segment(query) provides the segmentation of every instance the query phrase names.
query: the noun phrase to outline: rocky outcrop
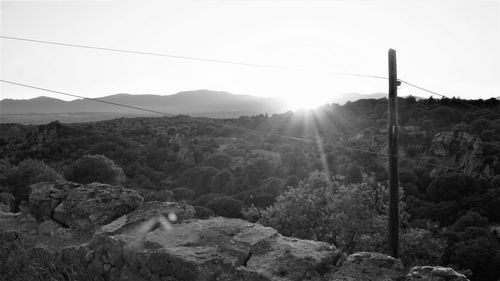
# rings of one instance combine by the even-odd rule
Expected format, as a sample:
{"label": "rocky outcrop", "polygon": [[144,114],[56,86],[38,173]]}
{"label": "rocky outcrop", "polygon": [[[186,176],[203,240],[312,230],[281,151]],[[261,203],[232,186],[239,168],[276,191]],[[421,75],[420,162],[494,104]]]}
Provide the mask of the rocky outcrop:
{"label": "rocky outcrop", "polygon": [[488,176],[492,176],[492,171],[488,163],[485,163],[485,159],[483,153],[483,142],[479,137],[475,137],[465,132],[460,132],[456,133],[450,132],[443,132],[435,134],[431,144],[430,151],[434,156],[443,157],[454,157],[455,161],[460,169],[462,169],[466,174],[481,173],[485,174]]}
{"label": "rocky outcrop", "polygon": [[140,206],[143,202],[143,198],[140,196],[138,191],[116,186],[97,183],[93,183],[78,187],[69,192],[67,198],[61,202],[62,206],[57,206],[58,210],[54,219],[63,224],[76,229],[85,230],[94,229],[99,226],[110,222],[117,218],[134,210]]}
{"label": "rocky outcrop", "polygon": [[54,210],[67,196],[70,191],[77,187],[82,186],[76,183],[64,181],[60,181],[50,182],[43,182],[35,184],[30,186],[31,191],[29,196],[30,212],[37,220],[42,221],[49,219],[52,217]]}
{"label": "rocky outcrop", "polygon": [[465,281],[469,280],[462,274],[458,273],[454,270],[450,268],[446,267],[436,266],[416,266],[411,269],[407,277],[407,281]]}
{"label": "rocky outcrop", "polygon": [[[0,219],[0,239],[2,243],[13,243],[27,235],[35,242],[30,249],[30,259],[55,260],[60,265],[69,266],[74,273],[82,272],[94,276],[96,280],[114,281],[119,280],[150,281],[155,280],[184,281],[234,281],[300,281],[368,280],[372,281],[409,280],[440,280],[455,271],[437,268],[415,268],[407,275],[400,261],[383,254],[362,252],[347,256],[334,246],[326,243],[285,237],[272,228],[238,219],[216,217],[204,220],[192,218],[195,214],[193,207],[182,203],[152,201],[142,204],[142,199],[135,191],[113,186],[98,184],[80,185],[72,183],[57,182],[40,184],[32,187],[31,203],[34,209],[40,211],[38,223],[33,219],[24,223],[25,230],[21,230],[18,218]],[[3,252],[0,248],[0,265],[16,252]],[[57,217],[72,228],[63,227],[53,217]]]}
{"label": "rocky outcrop", "polygon": [[[89,250],[95,254],[89,264],[94,270],[115,280],[305,280],[307,276],[322,276],[329,265],[334,264],[341,255],[341,251],[326,243],[282,237],[274,229],[237,219],[231,219],[219,217],[206,220],[190,220],[173,225],[169,228],[156,227],[152,224],[159,222],[153,218],[144,222],[144,212],[148,212],[148,208],[140,208],[132,213],[102,227],[90,242]],[[103,256],[112,257],[108,263],[101,262]],[[183,218],[184,207],[178,214]],[[188,215],[193,215],[194,211],[188,210]],[[118,253],[124,253],[121,257]]]}
{"label": "rocky outcrop", "polygon": [[94,229],[136,209],[141,205],[143,200],[137,191],[121,187],[97,183],[93,183],[85,185],[64,181],[58,181],[54,182],[43,182],[31,186],[31,193],[29,199],[31,212],[37,220],[42,221],[51,219],[65,226],[80,230],[90,230]]}

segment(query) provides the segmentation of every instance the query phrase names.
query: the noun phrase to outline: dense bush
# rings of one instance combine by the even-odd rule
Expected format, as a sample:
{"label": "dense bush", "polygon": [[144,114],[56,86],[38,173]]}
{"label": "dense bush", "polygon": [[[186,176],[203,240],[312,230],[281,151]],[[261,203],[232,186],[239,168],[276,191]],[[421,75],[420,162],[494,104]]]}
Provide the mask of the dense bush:
{"label": "dense bush", "polygon": [[476,186],[475,182],[466,176],[461,174],[453,173],[448,173],[439,176],[433,180],[427,188],[427,194],[429,198],[435,201],[443,201],[454,200],[458,199],[463,196],[474,193],[476,190]]}
{"label": "dense bush", "polygon": [[195,196],[195,192],[190,189],[183,187],[179,187],[171,190],[174,199],[178,201],[185,200],[192,200]]}
{"label": "dense bush", "polygon": [[38,160],[26,159],[19,163],[19,165],[8,170],[6,173],[4,181],[8,187],[8,192],[15,196],[16,201],[27,200],[29,195],[29,185],[40,182],[58,180],[63,179],[61,175],[43,162]]}
{"label": "dense bush", "polygon": [[195,205],[205,206],[209,201],[215,198],[221,197],[225,196],[224,195],[213,193],[206,193],[194,199],[192,203]]}
{"label": "dense bush", "polygon": [[224,169],[230,167],[232,160],[231,156],[224,154],[218,153],[211,156],[207,159],[205,160],[203,164],[204,166],[213,167],[219,169],[219,170]]}
{"label": "dense bush", "polygon": [[232,173],[226,169],[224,169],[216,174],[212,179],[210,183],[210,188],[211,192],[218,194],[223,194],[230,195],[234,193],[235,192],[234,181]]}
{"label": "dense bush", "polygon": [[65,176],[67,180],[85,184],[95,182],[97,182],[115,185],[122,185],[126,179],[122,168],[106,157],[102,155],[86,155],[79,159],[65,171]]}
{"label": "dense bush", "polygon": [[278,197],[275,204],[262,211],[261,223],[275,228],[281,233],[290,236],[307,239],[311,239],[333,243],[346,251],[379,249],[382,243],[386,225],[384,194],[383,188],[368,179],[362,183],[345,186],[331,180],[323,173],[315,172],[310,175],[306,181],[302,182],[298,187],[290,189]]}
{"label": "dense bush", "polygon": [[229,197],[218,197],[209,201],[205,206],[210,209],[217,215],[225,217],[234,218],[243,218],[242,210],[247,207],[243,202],[233,198]]}
{"label": "dense bush", "polygon": [[479,135],[485,130],[490,128],[491,127],[491,123],[490,120],[482,118],[483,119],[477,119],[471,122],[470,125],[470,132],[474,134]]}
{"label": "dense bush", "polygon": [[195,212],[195,217],[201,219],[206,219],[212,216],[214,216],[214,212],[210,209],[203,206],[195,205],[194,207],[193,205]]}
{"label": "dense bush", "polygon": [[212,179],[218,172],[218,170],[212,167],[196,167],[185,170],[179,178],[179,185],[184,186],[194,191],[198,195],[204,194],[210,191],[209,187]]}
{"label": "dense bush", "polygon": [[442,238],[433,237],[433,233],[426,229],[410,228],[401,233],[400,237],[401,251],[401,258],[406,266],[423,265],[432,265],[440,263],[446,247],[446,240]]}
{"label": "dense bush", "polygon": [[148,189],[141,189],[139,191],[145,202],[150,201],[158,201],[165,202],[171,200],[173,196],[173,192],[169,190],[164,190],[156,191]]}

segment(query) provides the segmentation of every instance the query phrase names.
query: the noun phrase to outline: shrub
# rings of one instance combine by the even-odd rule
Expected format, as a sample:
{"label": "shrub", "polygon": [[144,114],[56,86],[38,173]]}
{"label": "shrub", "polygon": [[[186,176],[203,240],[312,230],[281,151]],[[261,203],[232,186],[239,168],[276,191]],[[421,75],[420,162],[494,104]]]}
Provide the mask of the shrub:
{"label": "shrub", "polygon": [[204,161],[204,166],[213,167],[219,169],[223,169],[227,168],[231,166],[232,159],[231,156],[230,156],[226,154],[218,153],[211,156]]}
{"label": "shrub", "polygon": [[457,219],[455,223],[450,227],[450,229],[456,232],[463,231],[467,228],[473,226],[479,227],[483,227],[487,226],[488,222],[488,219],[482,216],[478,213],[473,211],[469,211],[464,215]]}
{"label": "shrub", "polygon": [[222,195],[213,193],[206,193],[208,194],[204,194],[193,200],[193,204],[196,205],[204,206],[211,200],[215,198],[222,197]]}
{"label": "shrub", "polygon": [[259,221],[261,219],[263,210],[252,205],[253,206],[251,206],[247,208],[242,211],[244,219],[246,220],[254,223]]}
{"label": "shrub", "polygon": [[[452,254],[450,258],[451,262],[461,268],[473,270],[473,277],[484,275],[488,275],[485,269],[489,267],[491,262],[495,256],[499,245],[486,237],[481,236],[476,238],[459,242],[453,245],[452,250]],[[484,279],[476,278],[480,280],[495,280],[493,279]]]}
{"label": "shrub", "polygon": [[399,174],[399,181],[404,184],[405,183],[417,184],[418,183],[418,179],[416,175],[413,171],[406,169],[400,169]]}
{"label": "shrub", "polygon": [[97,182],[115,185],[122,185],[125,181],[125,175],[122,168],[106,157],[102,155],[85,155],[68,168],[65,173],[66,179],[80,183],[86,184],[88,183]]}
{"label": "shrub", "polygon": [[212,179],[210,184],[210,188],[211,192],[219,194],[232,195],[235,191],[234,186],[234,182],[232,173],[226,169],[224,169],[216,174]]}
{"label": "shrub", "polygon": [[345,177],[345,181],[350,184],[355,183],[359,183],[362,181],[362,177],[361,168],[358,166],[355,165],[351,166],[347,169]]}
{"label": "shrub", "polygon": [[196,205],[197,206],[193,206],[195,213],[196,218],[202,219],[206,219],[210,217],[214,216],[214,212],[210,209],[205,207]]}
{"label": "shrub", "polygon": [[268,179],[262,180],[259,186],[259,189],[263,191],[266,194],[274,197],[280,194],[284,191],[285,187],[285,180],[275,177],[269,177]]}
{"label": "shrub", "polygon": [[465,175],[454,173],[447,173],[439,176],[431,182],[427,188],[427,194],[429,198],[435,201],[446,201],[459,199],[465,195],[471,194],[476,191],[476,187],[475,183],[464,176]]}
{"label": "shrub", "polygon": [[401,257],[406,267],[407,266],[435,264],[439,264],[440,260],[444,253],[446,246],[446,239],[433,237],[432,233],[426,229],[410,228],[403,232],[400,237],[401,249]]}
{"label": "shrub", "polygon": [[242,201],[228,197],[219,197],[211,200],[206,204],[206,208],[207,207],[214,211],[215,214],[220,216],[232,218],[243,218],[242,209],[246,208],[246,205]]}
{"label": "shrub", "polygon": [[30,159],[27,159],[20,162],[18,166],[13,168],[7,173],[5,181],[10,188],[10,193],[19,201],[28,200],[29,192],[29,186],[38,182],[59,180],[63,177],[53,169],[45,164],[44,162]]}
{"label": "shrub", "polygon": [[183,187],[179,187],[171,190],[171,191],[173,194],[173,198],[178,201],[184,200],[188,200],[188,201],[193,199],[195,195],[194,191],[193,191],[190,189]]}
{"label": "shrub", "polygon": [[477,119],[473,121],[472,121],[470,125],[470,132],[474,134],[479,135],[485,130],[491,128],[491,121],[487,119]]}
{"label": "shrub", "polygon": [[218,172],[218,170],[212,167],[195,167],[187,170],[183,172],[179,179],[179,185],[184,186],[194,191],[198,195],[204,194],[209,192],[210,183],[212,179]]}
{"label": "shrub", "polygon": [[173,196],[173,192],[169,190],[165,190],[155,191],[147,189],[141,189],[139,191],[145,202],[150,201],[156,201],[165,202],[170,201]]}

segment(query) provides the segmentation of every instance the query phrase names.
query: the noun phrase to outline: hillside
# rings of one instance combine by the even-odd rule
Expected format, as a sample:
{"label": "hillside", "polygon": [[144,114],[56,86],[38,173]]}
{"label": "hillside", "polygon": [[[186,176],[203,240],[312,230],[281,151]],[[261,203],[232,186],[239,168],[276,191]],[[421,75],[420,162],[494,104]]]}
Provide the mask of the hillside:
{"label": "hillside", "polygon": [[[387,136],[387,99],[364,99],[342,105],[326,105],[313,111],[302,111],[228,119],[193,118],[188,116],[125,118],[91,123],[71,124],[52,123],[38,126],[0,124],[0,152],[3,157],[0,187],[15,197],[10,209],[17,211],[23,201],[31,201],[32,184],[43,181],[67,180],[81,184],[106,183],[134,190],[146,201],[184,202],[193,206],[197,218],[204,219],[216,216],[244,219],[271,227],[283,235],[329,243],[349,254],[361,251],[385,252],[387,218]],[[498,225],[500,221],[500,103],[496,99],[468,101],[455,99],[423,100],[408,97],[398,99],[399,131],[399,180],[401,188],[401,259],[406,267],[427,264],[449,266],[469,275],[471,280],[495,280],[499,278],[500,249]],[[66,228],[73,224],[57,217],[56,222]]]}
{"label": "hillside", "polygon": [[122,104],[170,114],[187,114],[195,116],[219,117],[237,117],[243,115],[249,115],[284,112],[287,104],[282,100],[274,98],[265,98],[246,95],[236,95],[225,92],[221,92],[206,90],[180,92],[173,95],[142,95],[118,94],[97,98],[108,103],[101,103],[90,100],[80,99],[69,101],[64,101],[47,97],[42,97],[26,100],[5,99],[0,101],[1,123],[10,123],[39,124],[40,117],[47,122],[58,120],[65,122],[97,121],[93,113],[102,115],[103,120],[125,116],[158,116],[158,114],[146,112],[130,108],[117,106],[109,103]]}

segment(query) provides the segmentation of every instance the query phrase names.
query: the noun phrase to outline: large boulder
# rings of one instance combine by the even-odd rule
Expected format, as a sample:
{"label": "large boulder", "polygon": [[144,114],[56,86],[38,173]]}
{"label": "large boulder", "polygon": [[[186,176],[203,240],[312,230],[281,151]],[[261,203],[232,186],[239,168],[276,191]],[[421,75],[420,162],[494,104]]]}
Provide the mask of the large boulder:
{"label": "large boulder", "polygon": [[347,258],[342,264],[338,270],[327,274],[325,280],[330,281],[385,281],[400,280],[405,277],[404,267],[401,261],[385,254],[366,252],[360,252],[349,255]]}
{"label": "large boulder", "polygon": [[83,186],[81,184],[60,180],[59,181],[49,182],[42,182],[31,185],[30,188],[31,191],[29,196],[30,212],[37,220],[42,221],[50,219],[52,216],[55,208],[65,199],[70,191],[77,187]]}
{"label": "large boulder", "polygon": [[138,191],[121,187],[98,183],[93,183],[85,185],[67,181],[57,181],[53,182],[44,182],[31,185],[31,193],[29,197],[30,211],[35,218],[41,222],[48,220],[52,220],[64,226],[80,230],[92,230],[136,209],[142,204],[143,200]]}
{"label": "large boulder", "polygon": [[75,188],[70,191],[64,201],[54,207],[54,220],[67,226],[80,230],[92,230],[102,225],[109,223],[117,218],[134,210],[143,204],[143,200],[138,191],[121,187],[98,183],[90,183],[92,184],[83,185]]}

